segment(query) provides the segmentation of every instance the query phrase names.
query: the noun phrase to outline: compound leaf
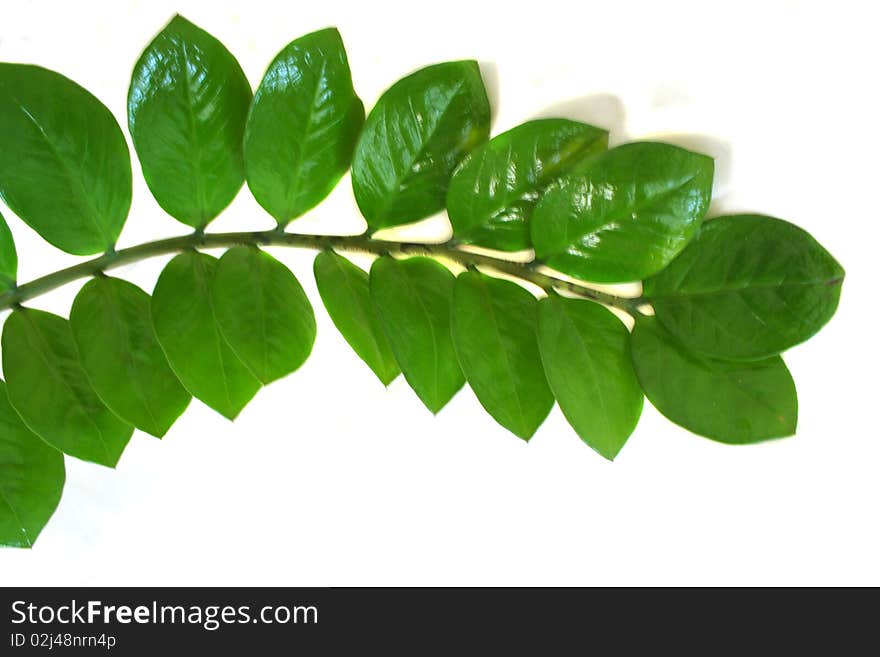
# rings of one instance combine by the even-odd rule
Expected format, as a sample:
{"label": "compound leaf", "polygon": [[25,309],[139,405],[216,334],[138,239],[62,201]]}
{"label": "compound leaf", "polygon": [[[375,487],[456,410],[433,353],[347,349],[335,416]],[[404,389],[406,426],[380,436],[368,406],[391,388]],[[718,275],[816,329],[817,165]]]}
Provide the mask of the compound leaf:
{"label": "compound leaf", "polygon": [[152,326],[149,295],[134,284],[117,278],[99,277],[86,284],[75,298],[71,311],[70,322],[82,364],[94,389],[103,402],[120,417],[137,428],[158,437],[163,436],[188,405],[190,396],[173,373],[157,340]]}
{"label": "compound leaf", "polygon": [[459,366],[451,334],[451,313],[455,278],[450,271],[434,260],[422,257],[399,260],[386,256],[375,260],[370,272],[370,291],[395,356],[407,381],[431,413],[438,413],[464,384],[464,377]]}
{"label": "compound leaf", "polygon": [[452,176],[447,195],[447,210],[457,241],[505,251],[523,250],[531,247],[528,222],[541,193],[552,181],[575,170],[585,162],[607,148],[608,132],[586,124],[564,119],[541,119],[527,122],[493,138],[468,155]]}
{"label": "compound leaf", "polygon": [[0,194],[11,210],[54,246],[76,255],[88,255],[105,251],[113,247],[125,221],[131,203],[132,179],[128,149],[122,132],[110,111],[93,95],[69,79],[53,71],[31,65],[0,63]]}
{"label": "compound leaf", "polygon": [[805,231],[783,220],[757,215],[739,215],[714,219],[706,223],[692,243],[665,269],[644,283],[644,291],[662,324],[690,349],[711,356],[730,359],[758,359],[777,354],[811,337],[831,318],[837,307],[845,271],[826,250]]}
{"label": "compound leaf", "polygon": [[313,311],[305,292],[292,272],[275,258],[255,247],[242,246],[230,249],[220,259],[211,285],[213,304],[221,332],[236,355],[262,383],[267,384],[297,370],[309,357],[316,335],[316,324]]}
{"label": "compound leaf", "polygon": [[282,225],[303,214],[326,197],[349,167],[356,140],[364,121],[364,107],[354,90],[346,52],[339,32],[333,27],[300,37],[284,48],[270,65],[257,91],[248,117],[245,138],[245,162],[248,185],[256,200]]}
{"label": "compound leaf", "polygon": [[211,292],[211,282],[217,266],[217,258],[189,250],[177,256],[166,265],[157,282],[152,296],[151,313],[155,333],[172,369],[182,384],[192,395],[229,419],[234,419],[260,388],[260,383],[238,358],[223,338],[216,319]]}
{"label": "compound leaf", "polygon": [[643,396],[631,364],[629,353],[629,334],[623,324],[605,307],[590,301],[552,296],[541,300],[538,306],[538,339],[547,379],[564,415],[583,441],[610,461],[618,454],[637,424],[643,405]]}
{"label": "compound leaf", "polygon": [[321,298],[334,324],[352,348],[386,386],[396,378],[400,370],[388,340],[381,325],[370,295],[368,274],[345,258],[333,252],[327,251],[318,254],[314,262],[314,275]]}
{"label": "compound leaf", "polygon": [[464,156],[489,137],[490,107],[478,65],[475,61],[455,61],[426,67],[398,81],[382,95],[368,117],[356,148],[352,165],[352,184],[357,203],[368,224],[370,232],[419,220],[443,209],[451,175]]}
{"label": "compound leaf", "polygon": [[9,403],[5,384],[0,380],[0,545],[12,547],[32,547],[39,534],[54,512],[60,500],[65,480],[64,460],[61,452],[42,440],[27,427]]}
{"label": "compound leaf", "polygon": [[531,223],[531,235],[537,258],[556,270],[584,280],[599,282],[623,282],[640,280],[661,270],[683,249],[698,230],[710,201],[714,164],[710,157],[666,144],[647,142],[636,142],[614,148],[594,160],[583,172],[563,179],[548,188],[535,209]]}
{"label": "compound leaf", "polygon": [[792,435],[795,431],[797,420],[797,396],[793,380],[780,356],[751,361],[728,361],[701,356],[690,352],[653,317],[638,317],[632,337],[632,357],[640,383],[649,400],[667,418],[694,433],[724,443],[745,444]]}
{"label": "compound leaf", "polygon": [[252,95],[250,86],[236,58],[216,39],[178,14],[147,47],[135,65],[128,96],[128,120],[130,133],[148,186],[161,207],[179,221],[196,228],[203,228],[232,201],[244,182],[242,143],[246,118]]}
{"label": "compound leaf", "polygon": [[47,312],[31,309],[17,309],[6,319],[2,336],[2,356],[9,400],[29,428],[51,445],[74,457],[112,467],[116,465],[132,434],[133,427],[123,421],[104,405],[93,389],[81,364],[71,329],[67,320]]}
{"label": "compound leaf", "polygon": [[452,333],[459,363],[467,381],[486,411],[500,424],[524,440],[529,440],[548,414],[555,402],[544,375],[536,334],[536,315],[538,302],[532,294],[513,282],[498,279],[471,270],[458,276],[455,284],[453,310]]}

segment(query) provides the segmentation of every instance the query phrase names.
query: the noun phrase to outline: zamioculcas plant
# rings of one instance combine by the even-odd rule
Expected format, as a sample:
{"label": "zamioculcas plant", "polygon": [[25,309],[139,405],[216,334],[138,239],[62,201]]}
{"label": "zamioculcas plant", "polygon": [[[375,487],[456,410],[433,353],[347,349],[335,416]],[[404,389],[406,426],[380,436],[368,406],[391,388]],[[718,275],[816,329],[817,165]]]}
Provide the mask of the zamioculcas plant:
{"label": "zamioculcas plant", "polygon": [[[218,40],[179,16],[148,45],[134,69],[128,97],[128,128],[149,189],[165,212],[195,230],[190,234],[115,250],[129,208],[133,184],[128,145],[112,114],[95,96],[61,74],[31,65],[0,63],[0,194],[10,210],[48,242],[69,254],[95,257],[25,284],[16,283],[16,252],[7,223],[0,218],[0,309],[10,311],[3,328],[0,394],[0,544],[30,547],[58,504],[65,477],[63,454],[113,468],[136,428],[161,438],[194,397],[232,420],[262,387],[297,370],[309,356],[317,329],[312,307],[295,275],[262,248],[266,245],[314,248],[314,274],[323,304],[345,340],[385,386],[401,374],[429,410],[436,414],[467,383],[491,417],[524,441],[531,438],[556,402],[581,440],[610,460],[616,456],[637,424],[645,395],[666,417],[696,434],[727,443],[751,443],[794,434],[797,416],[796,388],[780,354],[817,332],[835,312],[845,272],[808,233],[783,220],[757,214],[706,219],[713,181],[713,159],[666,143],[632,142],[609,150],[606,130],[563,118],[532,120],[490,139],[490,106],[476,62],[452,61],[423,68],[394,83],[366,114],[353,85],[343,42],[335,29],[320,30],[289,43],[270,65],[254,94],[236,59]],[[350,166],[354,198],[368,226],[360,236],[299,235],[286,228],[327,196]],[[277,221],[277,229],[256,232],[211,233],[206,228],[246,184],[260,205]],[[417,221],[446,208],[454,237],[444,244],[405,243],[374,238],[378,230]],[[151,294],[107,272],[138,260],[172,253]],[[87,278],[65,318],[27,306],[30,300],[63,284]],[[589,283],[643,282],[640,298],[615,295]],[[368,273],[341,254],[352,251],[377,255]],[[527,264],[508,255],[530,249],[535,255]],[[622,312],[635,319],[632,333],[620,319]]]}

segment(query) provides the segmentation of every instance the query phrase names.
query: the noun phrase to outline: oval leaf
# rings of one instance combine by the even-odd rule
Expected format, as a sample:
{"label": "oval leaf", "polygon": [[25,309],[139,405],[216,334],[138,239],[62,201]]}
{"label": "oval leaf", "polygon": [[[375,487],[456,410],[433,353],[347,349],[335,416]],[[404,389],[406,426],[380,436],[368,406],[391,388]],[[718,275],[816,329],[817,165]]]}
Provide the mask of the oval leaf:
{"label": "oval leaf", "polygon": [[430,258],[417,257],[399,261],[387,256],[375,260],[370,272],[370,291],[386,334],[405,378],[417,395],[432,413],[438,413],[464,384],[464,377],[457,361],[451,333],[451,313],[455,278],[449,270]]}
{"label": "oval leaf", "polygon": [[624,282],[640,280],[661,270],[683,249],[698,230],[710,202],[714,163],[710,157],[665,144],[644,142],[627,144],[610,150],[595,160],[583,173],[559,181],[548,189],[536,208],[531,221],[531,235],[537,258],[552,268],[580,279],[598,282]]}
{"label": "oval leaf", "polygon": [[103,404],[91,386],[81,365],[69,323],[59,316],[33,309],[21,309],[13,312],[6,320],[2,336],[3,367],[10,401],[28,427],[51,445],[74,457],[112,467],[116,465],[132,434],[133,427],[121,420]]}
{"label": "oval leaf", "polygon": [[459,363],[466,379],[487,412],[500,424],[522,439],[528,440],[548,415],[555,401],[544,375],[536,335],[537,301],[533,295],[517,284],[472,271],[461,274],[455,281],[452,333]]}
{"label": "oval leaf", "polygon": [[220,259],[211,285],[213,302],[218,323],[223,335],[232,349],[259,381],[266,384],[283,377],[299,368],[309,356],[316,336],[316,325],[313,310],[299,282],[289,269],[270,255],[254,247],[241,246],[230,249]]}
{"label": "oval leaf", "polygon": [[782,359],[776,356],[767,359],[745,362],[727,361],[700,356],[688,351],[653,317],[638,317],[632,339],[632,357],[639,380],[649,400],[667,418],[694,433],[723,443],[744,444],[792,435],[795,431],[797,419],[797,397],[794,383]]}
{"label": "oval leaf", "polygon": [[329,251],[320,253],[314,261],[314,276],[323,302],[334,324],[352,348],[386,386],[390,384],[400,372],[398,365],[381,325],[370,295],[368,274],[342,256]]}
{"label": "oval leaf", "polygon": [[233,199],[244,182],[242,144],[245,122],[252,95],[250,86],[235,57],[214,37],[178,15],[163,30],[147,47],[135,65],[128,96],[128,120],[130,133],[148,186],[161,207],[173,217],[192,227],[202,228],[218,215]]}
{"label": "oval leaf", "polygon": [[229,419],[234,419],[260,388],[260,384],[233,352],[222,336],[216,320],[210,289],[210,284],[217,266],[217,259],[206,254],[190,251],[178,255],[167,264],[157,282],[152,296],[151,313],[155,333],[172,369],[185,388],[195,397]]}
{"label": "oval leaf", "polygon": [[86,284],[75,298],[71,311],[70,322],[82,364],[95,391],[105,404],[125,421],[157,437],[163,436],[188,405],[191,397],[172,372],[155,336],[151,320],[149,295],[135,285],[117,278],[99,277]]}
{"label": "oval leaf", "polygon": [[65,470],[63,456],[59,451],[42,440],[25,425],[9,403],[5,384],[0,380],[0,545],[30,548],[54,512],[60,500],[65,480]]}
{"label": "oval leaf", "polygon": [[245,140],[245,161],[248,185],[256,200],[282,225],[303,214],[326,197],[349,167],[356,140],[364,121],[364,106],[354,91],[346,52],[339,32],[333,27],[298,38],[283,49],[269,67],[257,91],[248,117]]}
{"label": "oval leaf", "polygon": [[0,293],[8,291],[15,287],[17,274],[17,256],[13,237],[1,213],[0,215]]}
{"label": "oval leaf", "polygon": [[490,106],[476,61],[458,61],[439,64],[424,68],[398,81],[382,95],[367,119],[356,148],[352,165],[352,184],[357,203],[372,232],[387,227],[409,223],[426,217],[443,209],[451,174],[464,156],[488,138],[490,121]]}
{"label": "oval leaf", "polygon": [[757,359],[777,354],[811,337],[832,317],[837,307],[845,271],[824,248],[805,231],[785,221],[765,216],[741,215],[713,219],[705,224],[696,238],[668,267],[644,283],[644,291],[662,324],[690,349],[715,357],[734,359]]}
{"label": "oval leaf", "polygon": [[450,183],[447,195],[447,210],[457,241],[505,251],[513,251],[532,248],[528,222],[541,193],[554,180],[571,172],[586,161],[607,148],[608,132],[586,124],[564,119],[541,119],[525,123],[495,137],[469,155],[456,171]]}
{"label": "oval leaf", "polygon": [[643,405],[643,397],[629,357],[629,333],[619,319],[604,307],[591,301],[552,296],[541,300],[538,307],[538,340],[547,379],[564,415],[583,441],[607,459],[612,460],[618,454],[637,424]]}
{"label": "oval leaf", "polygon": [[74,255],[88,255],[105,251],[113,247],[125,221],[131,203],[132,179],[128,149],[122,132],[110,111],[88,91],[58,73],[35,66],[3,63],[0,67],[0,186],[0,194],[11,210],[54,246]]}

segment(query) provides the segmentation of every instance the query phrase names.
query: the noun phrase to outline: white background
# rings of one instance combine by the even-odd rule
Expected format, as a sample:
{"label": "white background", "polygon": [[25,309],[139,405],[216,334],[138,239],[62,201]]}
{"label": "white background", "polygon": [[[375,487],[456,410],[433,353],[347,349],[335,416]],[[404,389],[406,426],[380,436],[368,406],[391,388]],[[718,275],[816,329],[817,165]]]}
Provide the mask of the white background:
{"label": "white background", "polygon": [[[4,2],[0,8],[0,60],[36,63],[58,70],[93,91],[125,125],[125,100],[132,64],[151,38],[177,10],[218,37],[237,56],[254,87],[276,52],[298,35],[329,25],[338,25],[346,43],[357,89],[368,108],[397,77],[429,63],[466,57],[481,60],[495,105],[495,133],[536,115],[561,114],[611,128],[613,142],[658,135],[717,156],[717,198],[712,211],[756,210],[788,219],[809,230],[848,270],[839,312],[817,337],[786,355],[800,394],[800,419],[797,437],[751,447],[728,447],[692,435],[668,422],[647,404],[639,427],[615,463],[606,462],[579,441],[556,408],[529,445],[495,426],[466,388],[434,419],[400,378],[387,391],[354,356],[316,302],[319,333],[312,357],[299,372],[264,389],[233,425],[196,401],[162,442],[136,432],[116,471],[68,459],[68,482],[59,508],[32,551],[0,550],[0,584],[193,585],[880,584],[880,436],[876,424],[878,221],[878,23],[869,3],[728,2],[401,2],[172,2],[145,0],[106,2]],[[121,246],[187,231],[157,208],[135,165],[135,200]],[[362,228],[346,176],[327,203],[292,227],[296,231],[356,232]],[[22,282],[75,261],[44,243],[17,218],[4,211],[18,242]],[[212,228],[219,230],[273,225],[245,189]],[[277,251],[317,302],[310,252]],[[150,290],[164,262],[159,258],[118,272]],[[76,287],[69,286],[32,304],[66,315]]]}

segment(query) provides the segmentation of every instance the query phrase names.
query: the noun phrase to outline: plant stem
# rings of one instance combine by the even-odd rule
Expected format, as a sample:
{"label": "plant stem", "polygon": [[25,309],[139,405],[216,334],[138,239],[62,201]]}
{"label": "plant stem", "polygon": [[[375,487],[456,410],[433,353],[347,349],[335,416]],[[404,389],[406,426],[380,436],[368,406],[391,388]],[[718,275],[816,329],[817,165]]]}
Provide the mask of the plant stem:
{"label": "plant stem", "polygon": [[20,304],[78,279],[97,275],[107,270],[156,256],[181,252],[189,249],[227,247],[243,245],[283,246],[322,250],[333,250],[362,252],[380,255],[424,255],[448,259],[464,266],[486,267],[532,283],[548,291],[563,290],[635,314],[642,300],[622,297],[592,289],[585,284],[567,281],[535,270],[532,263],[519,263],[491,256],[463,251],[449,244],[431,244],[377,240],[364,236],[330,236],[289,233],[275,230],[253,232],[197,233],[145,243],[105,254],[65,269],[60,270],[19,286],[0,295],[0,311]]}

